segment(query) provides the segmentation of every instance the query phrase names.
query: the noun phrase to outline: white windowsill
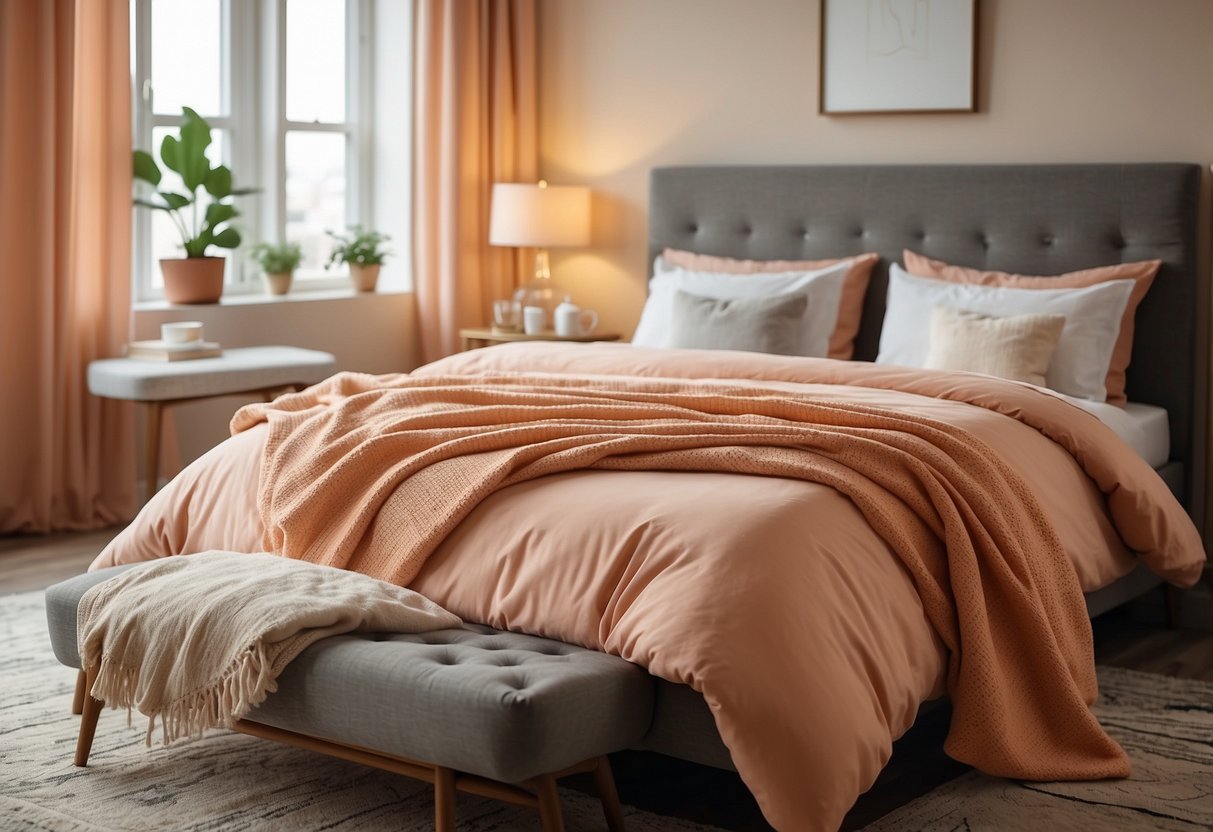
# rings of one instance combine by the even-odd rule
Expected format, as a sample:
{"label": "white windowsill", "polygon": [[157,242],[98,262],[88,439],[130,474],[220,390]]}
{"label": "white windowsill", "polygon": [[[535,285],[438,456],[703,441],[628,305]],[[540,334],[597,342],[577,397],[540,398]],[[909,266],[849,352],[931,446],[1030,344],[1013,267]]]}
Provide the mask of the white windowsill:
{"label": "white windowsill", "polygon": [[410,290],[396,288],[380,289],[374,292],[361,293],[349,288],[338,289],[293,291],[285,295],[274,295],[253,293],[224,295],[217,304],[175,304],[163,299],[137,302],[131,306],[134,312],[166,310],[211,309],[218,307],[342,300],[381,295],[404,295],[411,294]]}

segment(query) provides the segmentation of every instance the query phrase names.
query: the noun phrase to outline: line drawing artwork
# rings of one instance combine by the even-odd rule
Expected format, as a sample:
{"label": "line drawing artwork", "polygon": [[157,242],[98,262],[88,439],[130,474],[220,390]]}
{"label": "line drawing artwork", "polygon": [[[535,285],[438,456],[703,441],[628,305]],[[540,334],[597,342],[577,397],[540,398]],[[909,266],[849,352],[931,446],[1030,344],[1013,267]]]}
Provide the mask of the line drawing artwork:
{"label": "line drawing artwork", "polygon": [[930,13],[930,0],[867,0],[866,37],[866,53],[869,60],[908,59],[929,60],[928,26]]}

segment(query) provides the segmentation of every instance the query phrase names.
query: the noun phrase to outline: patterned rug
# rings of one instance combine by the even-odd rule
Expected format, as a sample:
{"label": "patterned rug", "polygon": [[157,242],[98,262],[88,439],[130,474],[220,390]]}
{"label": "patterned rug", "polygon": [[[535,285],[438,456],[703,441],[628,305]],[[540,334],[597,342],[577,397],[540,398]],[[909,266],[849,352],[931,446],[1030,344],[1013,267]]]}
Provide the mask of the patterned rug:
{"label": "patterned rug", "polygon": [[865,828],[863,832],[1073,832],[1132,830],[1191,832],[1213,829],[1213,685],[1115,668],[1100,667],[1100,699],[1095,708],[1100,721],[1129,754],[1134,770],[1130,779],[1083,782],[1020,783],[971,772],[940,787]]}
{"label": "patterned rug", "polygon": [[[0,828],[8,832],[136,832],[140,830],[224,830],[324,830],[368,832],[430,832],[433,828],[432,786],[276,743],[228,732],[216,732],[199,740],[147,750],[139,716],[130,728],[120,713],[104,711],[87,769],[72,766],[78,720],[69,713],[76,674],[54,660],[47,634],[42,592],[0,596]],[[460,793],[457,815],[461,832],[498,832],[539,829],[538,813]],[[573,790],[560,789],[566,827],[571,832],[606,828],[598,801]],[[629,830],[639,832],[713,832],[712,828],[624,807]]]}
{"label": "patterned rug", "polygon": [[[78,720],[69,713],[75,673],[59,664],[51,654],[41,593],[0,596],[0,829],[15,832],[136,832],[140,830],[304,830],[428,832],[433,828],[431,787],[416,781],[240,734],[216,732],[200,740],[147,750],[138,716],[130,728],[117,712],[104,712],[87,770],[71,766]],[[1183,832],[1213,829],[1213,685],[1112,668],[1100,668],[1101,699],[1095,708],[1100,720],[1132,756],[1135,774],[1129,780],[1086,783],[1016,783],[970,772],[866,827],[864,832],[1082,832],[1089,830],[1161,830]],[[539,828],[535,813],[461,793],[457,799],[460,832],[501,832]],[[574,790],[560,790],[568,832],[605,829],[598,802]],[[714,832],[712,828],[624,807],[631,832]]]}

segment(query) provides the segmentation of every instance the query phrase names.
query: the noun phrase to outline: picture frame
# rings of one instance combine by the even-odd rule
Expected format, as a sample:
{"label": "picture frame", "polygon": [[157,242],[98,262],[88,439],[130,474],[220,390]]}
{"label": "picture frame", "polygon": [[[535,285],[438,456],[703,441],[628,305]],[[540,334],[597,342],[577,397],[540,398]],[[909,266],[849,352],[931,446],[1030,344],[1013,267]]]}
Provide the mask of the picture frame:
{"label": "picture frame", "polygon": [[820,0],[819,79],[819,113],[825,115],[976,113],[976,71],[978,0]]}

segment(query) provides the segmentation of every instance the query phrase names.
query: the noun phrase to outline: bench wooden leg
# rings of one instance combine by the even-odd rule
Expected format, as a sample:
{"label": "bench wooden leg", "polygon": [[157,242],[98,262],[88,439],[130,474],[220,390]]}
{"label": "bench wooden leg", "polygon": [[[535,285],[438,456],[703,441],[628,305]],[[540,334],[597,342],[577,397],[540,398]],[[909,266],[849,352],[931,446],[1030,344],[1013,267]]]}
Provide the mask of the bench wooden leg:
{"label": "bench wooden leg", "polygon": [[82,670],[78,672],[73,700],[70,712],[74,715],[80,715],[82,712],[86,686],[86,673]]}
{"label": "bench wooden leg", "polygon": [[97,674],[97,668],[93,668],[87,673],[85,683],[85,692],[83,697],[82,718],[80,724],[77,746],[73,765],[84,768],[87,764],[103,702],[92,697],[90,693]]}
{"label": "bench wooden leg", "polygon": [[593,774],[595,783],[603,809],[608,829],[612,832],[624,832],[625,827],[623,815],[609,760],[605,755],[597,758]]}
{"label": "bench wooden leg", "polygon": [[543,832],[564,832],[564,828],[560,801],[555,778],[549,775],[544,775],[535,779],[542,827]]}
{"label": "bench wooden leg", "polygon": [[438,766],[434,768],[435,776],[435,832],[455,832],[455,795],[456,791],[454,770]]}

